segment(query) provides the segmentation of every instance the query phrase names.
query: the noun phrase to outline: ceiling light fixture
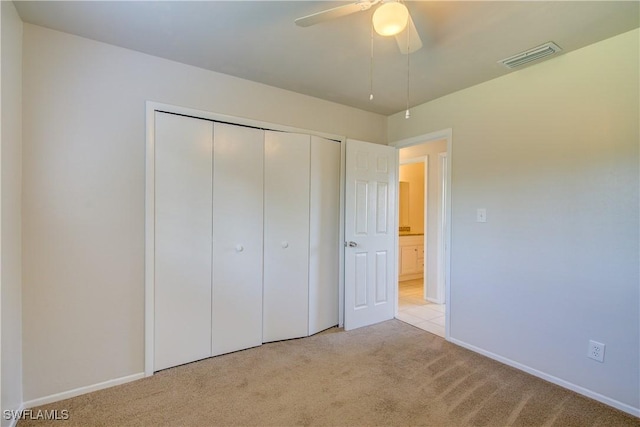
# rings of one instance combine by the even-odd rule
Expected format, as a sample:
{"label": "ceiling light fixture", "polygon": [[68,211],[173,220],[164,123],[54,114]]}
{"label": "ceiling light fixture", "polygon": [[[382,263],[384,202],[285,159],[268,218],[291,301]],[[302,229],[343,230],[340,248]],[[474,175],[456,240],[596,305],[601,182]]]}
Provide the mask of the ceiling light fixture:
{"label": "ceiling light fixture", "polygon": [[408,10],[406,6],[396,1],[391,2],[387,2],[379,6],[374,12],[372,20],[375,31],[382,36],[393,36],[403,31],[406,27],[408,22],[409,14]]}

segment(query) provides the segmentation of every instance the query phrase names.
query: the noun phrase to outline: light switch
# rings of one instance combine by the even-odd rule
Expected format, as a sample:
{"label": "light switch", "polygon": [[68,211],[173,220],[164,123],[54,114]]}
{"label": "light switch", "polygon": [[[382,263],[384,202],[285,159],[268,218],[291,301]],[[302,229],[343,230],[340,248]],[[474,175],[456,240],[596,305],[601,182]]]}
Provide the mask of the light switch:
{"label": "light switch", "polygon": [[477,212],[476,222],[483,223],[485,223],[487,220],[487,210],[484,208],[479,208],[478,207]]}

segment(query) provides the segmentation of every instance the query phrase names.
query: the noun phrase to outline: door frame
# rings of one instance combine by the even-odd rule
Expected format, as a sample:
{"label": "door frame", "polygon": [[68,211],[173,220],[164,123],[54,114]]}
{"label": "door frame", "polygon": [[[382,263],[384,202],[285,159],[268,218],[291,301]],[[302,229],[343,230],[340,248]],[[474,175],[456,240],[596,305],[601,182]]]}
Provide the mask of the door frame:
{"label": "door frame", "polygon": [[155,111],[164,112],[219,122],[268,130],[298,133],[317,136],[338,142],[341,146],[341,153],[340,200],[339,204],[340,226],[338,244],[336,248],[336,253],[339,257],[338,286],[339,327],[343,325],[344,317],[344,257],[342,245],[344,241],[344,190],[345,154],[346,137],[310,130],[221,114],[185,107],[146,100],[145,107],[145,257],[144,310],[144,377],[154,375],[154,332],[155,318],[154,314],[155,306],[155,213]]}
{"label": "door frame", "polygon": [[437,250],[438,266],[437,289],[438,301],[435,301],[440,304],[449,302],[446,294],[446,283],[449,281],[445,279],[446,263],[446,244],[445,237],[447,234],[447,227],[449,223],[449,219],[447,215],[447,202],[449,199],[448,190],[450,186],[447,179],[449,170],[448,161],[449,153],[447,152],[438,154],[438,169],[439,175],[438,180],[438,184],[440,188],[439,196],[440,210],[439,215],[442,219],[438,224],[438,245]]}
{"label": "door frame", "polygon": [[[399,153],[399,149],[439,140],[445,140],[447,149],[446,164],[446,173],[444,179],[444,183],[446,187],[445,202],[443,209],[444,231],[443,247],[444,251],[444,274],[445,300],[447,305],[445,315],[445,339],[450,341],[450,334],[451,314],[453,306],[450,296],[451,292],[451,285],[450,281],[451,273],[451,204],[452,197],[451,184],[453,133],[452,128],[447,128],[441,130],[390,142],[388,145],[395,147]],[[396,290],[398,285],[396,277]],[[398,224],[395,225],[397,230]]]}

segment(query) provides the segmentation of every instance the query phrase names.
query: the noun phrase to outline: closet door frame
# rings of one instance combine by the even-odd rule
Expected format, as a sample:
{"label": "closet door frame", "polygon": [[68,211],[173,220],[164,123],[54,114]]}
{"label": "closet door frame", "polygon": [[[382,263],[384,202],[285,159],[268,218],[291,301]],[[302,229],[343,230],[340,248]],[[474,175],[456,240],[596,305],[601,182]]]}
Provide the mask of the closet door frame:
{"label": "closet door frame", "polygon": [[[145,192],[145,298],[144,315],[144,376],[150,376],[154,374],[154,344],[155,276],[155,112],[161,112],[180,115],[243,126],[247,126],[262,129],[305,134],[330,139],[341,143],[340,176],[340,218],[339,243],[344,242],[344,199],[345,153],[346,137],[303,129],[209,112],[205,111],[151,101],[146,101],[146,123]],[[343,326],[344,318],[344,252],[340,244],[336,249],[339,256],[339,274],[338,278],[339,288],[339,326]]]}

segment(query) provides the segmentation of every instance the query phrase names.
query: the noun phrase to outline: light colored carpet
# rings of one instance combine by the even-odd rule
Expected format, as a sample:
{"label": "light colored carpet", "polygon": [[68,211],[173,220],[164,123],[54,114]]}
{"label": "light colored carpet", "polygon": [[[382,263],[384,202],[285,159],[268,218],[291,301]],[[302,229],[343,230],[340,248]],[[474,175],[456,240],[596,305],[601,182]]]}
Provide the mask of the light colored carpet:
{"label": "light colored carpet", "polygon": [[69,410],[70,420],[49,422],[22,420],[18,426],[220,426],[243,425],[400,426],[426,425],[433,426],[640,426],[640,420],[594,401],[449,343],[441,338],[396,320],[348,332],[334,328],[309,338],[274,343],[165,370],[152,377],[37,408]]}

